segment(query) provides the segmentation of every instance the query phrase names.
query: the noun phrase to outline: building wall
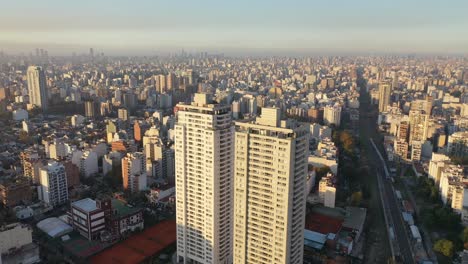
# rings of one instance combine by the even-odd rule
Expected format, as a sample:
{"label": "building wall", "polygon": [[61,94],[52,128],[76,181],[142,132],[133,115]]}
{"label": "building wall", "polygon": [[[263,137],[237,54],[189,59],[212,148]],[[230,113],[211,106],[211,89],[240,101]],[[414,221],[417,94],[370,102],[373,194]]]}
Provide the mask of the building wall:
{"label": "building wall", "polygon": [[305,126],[292,129],[281,127],[285,122],[279,120],[279,114],[269,111],[267,116],[263,117],[264,109],[262,109],[262,120],[256,124],[236,122],[235,144],[234,197],[234,210],[233,263],[303,263],[303,235],[305,211],[308,141],[309,131]]}
{"label": "building wall", "polygon": [[232,259],[231,241],[232,197],[232,145],[233,128],[231,124],[230,105],[212,105],[207,95],[196,93],[194,105],[177,105],[177,123],[175,127],[176,192],[177,236],[177,255],[187,263],[191,260],[201,263],[231,263]]}
{"label": "building wall", "polygon": [[7,253],[9,249],[16,248],[20,248],[25,245],[32,243],[32,229],[27,226],[24,226],[18,223],[7,226],[4,230],[0,230],[0,253],[2,254]]}
{"label": "building wall", "polygon": [[41,177],[39,192],[39,199],[42,200],[49,205],[54,206],[62,204],[68,201],[68,188],[67,179],[64,166],[54,161],[50,161],[48,165],[41,169],[40,175]]}

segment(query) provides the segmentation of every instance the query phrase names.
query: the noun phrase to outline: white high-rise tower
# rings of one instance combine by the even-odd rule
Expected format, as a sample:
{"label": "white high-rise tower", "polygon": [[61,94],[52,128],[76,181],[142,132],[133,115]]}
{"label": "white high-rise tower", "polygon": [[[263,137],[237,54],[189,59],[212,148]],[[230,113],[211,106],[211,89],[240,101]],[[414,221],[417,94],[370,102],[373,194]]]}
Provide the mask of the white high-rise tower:
{"label": "white high-rise tower", "polygon": [[43,111],[47,110],[48,106],[48,100],[47,89],[46,78],[42,67],[34,66],[29,66],[27,72],[27,78],[30,104],[34,105],[38,107],[42,108]]}
{"label": "white high-rise tower", "polygon": [[177,243],[177,251],[178,259],[184,263],[206,263],[227,264],[232,263],[232,248],[231,244],[232,228],[232,194],[233,138],[234,128],[231,118],[230,105],[213,104],[207,94],[195,94],[194,101],[190,104],[180,104],[176,105],[177,115],[177,122],[175,126],[176,199]]}
{"label": "white high-rise tower", "polygon": [[275,108],[263,108],[261,117],[252,122],[235,122],[235,129],[234,200],[233,247],[233,259],[235,264],[303,264],[303,236],[305,221],[306,187],[308,147],[308,127],[293,121],[280,119],[280,110]]}
{"label": "white high-rise tower", "polygon": [[392,86],[390,82],[388,81],[383,81],[379,83],[379,112],[383,112],[387,111],[387,107],[390,105],[391,99],[390,101],[391,97]]}
{"label": "white high-rise tower", "polygon": [[64,166],[56,161],[50,160],[47,165],[40,169],[40,178],[39,199],[52,206],[56,206],[64,203],[68,201],[68,189],[67,178]]}

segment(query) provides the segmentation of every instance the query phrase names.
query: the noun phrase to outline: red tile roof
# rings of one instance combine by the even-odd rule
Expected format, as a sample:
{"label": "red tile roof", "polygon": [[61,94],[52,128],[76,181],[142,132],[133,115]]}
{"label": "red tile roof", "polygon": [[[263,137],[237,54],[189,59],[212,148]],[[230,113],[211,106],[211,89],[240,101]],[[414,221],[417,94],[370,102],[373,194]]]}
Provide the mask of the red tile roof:
{"label": "red tile roof", "polygon": [[172,244],[176,242],[176,224],[174,220],[167,220],[149,228],[141,233],[134,235],[91,258],[91,263],[112,263],[133,264],[140,263],[149,258],[159,253]]}
{"label": "red tile roof", "polygon": [[312,231],[318,232],[322,234],[326,234],[331,233],[337,234],[340,229],[341,229],[343,221],[342,219],[335,218],[317,213],[311,213],[306,216],[306,220],[305,229]]}

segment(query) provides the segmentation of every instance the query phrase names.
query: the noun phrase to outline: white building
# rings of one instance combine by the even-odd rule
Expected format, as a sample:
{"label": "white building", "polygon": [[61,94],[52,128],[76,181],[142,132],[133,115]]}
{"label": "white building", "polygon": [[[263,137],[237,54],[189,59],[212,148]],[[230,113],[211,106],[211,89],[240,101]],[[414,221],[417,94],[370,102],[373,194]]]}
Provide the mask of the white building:
{"label": "white building", "polygon": [[450,158],[444,154],[437,153],[433,153],[432,156],[431,160],[429,164],[428,175],[429,178],[433,179],[437,186],[440,180],[441,174],[442,169],[448,164],[450,163]]}
{"label": "white building", "polygon": [[391,93],[391,88],[392,90],[391,83],[389,82],[381,82],[379,85],[379,108],[379,112],[385,112],[387,111],[387,107],[390,105]]}
{"label": "white building", "polygon": [[234,195],[234,210],[233,263],[287,263],[296,264],[303,263],[303,253],[305,210],[307,186],[306,179],[308,168],[307,164],[309,133],[308,125],[301,125],[291,120],[280,120],[280,110],[275,108],[262,108],[261,117],[252,122],[236,122],[235,144]]}
{"label": "white building", "polygon": [[54,140],[53,144],[49,145],[49,151],[48,153],[50,158],[53,159],[59,160],[64,158],[67,157],[71,150],[71,148],[68,144],[63,142],[60,140]]}
{"label": "white building", "polygon": [[56,161],[50,160],[47,165],[40,169],[40,184],[38,193],[39,195],[39,199],[43,201],[47,204],[53,206],[59,205],[64,203],[68,201],[68,191],[67,178],[64,166]]}
{"label": "white building", "polygon": [[40,108],[43,110],[47,110],[48,106],[48,94],[47,89],[46,78],[42,67],[34,66],[29,66],[27,70],[27,78],[30,104],[31,104]]}
{"label": "white building", "polygon": [[80,172],[84,177],[88,177],[94,174],[98,173],[98,158],[97,154],[93,151],[88,150],[83,152],[80,159],[78,164],[77,165],[79,168]]}
{"label": "white building", "polygon": [[232,158],[233,144],[232,140],[234,129],[231,122],[230,105],[213,104],[207,94],[195,94],[192,104],[180,104],[176,105],[177,113],[177,122],[175,126],[176,191],[177,237],[177,257],[184,263],[212,263],[227,264],[232,263],[231,231],[232,225]]}
{"label": "white building", "polygon": [[71,124],[73,127],[77,127],[82,125],[84,123],[85,119],[85,117],[81,115],[73,115],[71,118]]}
{"label": "white building", "polygon": [[158,179],[173,179],[175,171],[174,156],[174,151],[163,143],[162,139],[159,135],[159,131],[155,126],[146,131],[143,139],[143,143],[144,151],[146,158],[146,172],[148,176],[154,177]]}
{"label": "white building", "polygon": [[124,108],[120,108],[119,110],[118,108],[118,118],[123,121],[128,121],[129,119],[129,115],[128,110]]}
{"label": "white building", "polygon": [[319,197],[320,201],[325,207],[329,207],[333,208],[335,207],[336,193],[336,188],[334,182],[334,175],[330,173],[329,173],[319,181]]}
{"label": "white building", "polygon": [[122,159],[124,154],[121,152],[116,151],[112,151],[105,155],[104,154],[103,161],[103,166],[102,164],[103,170],[103,175],[106,175],[114,169],[114,167],[118,167],[121,163],[121,159]]}
{"label": "white building", "polygon": [[449,203],[449,205],[452,198],[453,191],[455,186],[459,185],[464,175],[462,166],[450,164],[444,167],[441,172],[441,176],[439,184],[439,188],[442,202],[445,204]]}
{"label": "white building", "polygon": [[333,105],[335,106],[326,106],[324,109],[324,114],[323,119],[325,124],[328,125],[334,124],[336,127],[340,126],[341,120],[341,113],[342,109],[341,106],[337,105]]}

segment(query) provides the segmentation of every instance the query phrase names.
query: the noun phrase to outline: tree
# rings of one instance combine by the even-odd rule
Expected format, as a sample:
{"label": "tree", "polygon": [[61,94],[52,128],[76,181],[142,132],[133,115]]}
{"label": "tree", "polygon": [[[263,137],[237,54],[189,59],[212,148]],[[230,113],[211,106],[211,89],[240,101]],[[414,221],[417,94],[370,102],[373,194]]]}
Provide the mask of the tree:
{"label": "tree", "polygon": [[461,233],[460,237],[464,244],[464,248],[467,249],[468,249],[468,227],[465,227],[462,233]]}
{"label": "tree", "polygon": [[462,93],[460,92],[462,91],[457,90],[455,91],[454,91],[450,94],[453,96],[457,98],[460,98]]}
{"label": "tree", "polygon": [[361,203],[363,195],[361,191],[357,191],[359,192],[354,192],[351,196],[351,203],[353,206],[357,206]]}
{"label": "tree", "polygon": [[450,258],[453,256],[454,250],[454,243],[451,241],[446,239],[442,239],[437,241],[436,242],[434,245],[434,251],[435,251],[445,256]]}

